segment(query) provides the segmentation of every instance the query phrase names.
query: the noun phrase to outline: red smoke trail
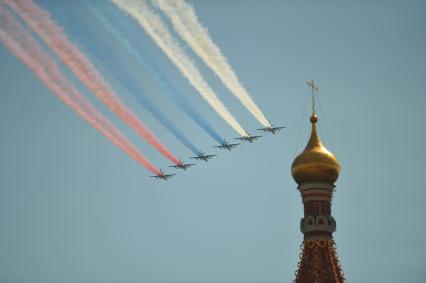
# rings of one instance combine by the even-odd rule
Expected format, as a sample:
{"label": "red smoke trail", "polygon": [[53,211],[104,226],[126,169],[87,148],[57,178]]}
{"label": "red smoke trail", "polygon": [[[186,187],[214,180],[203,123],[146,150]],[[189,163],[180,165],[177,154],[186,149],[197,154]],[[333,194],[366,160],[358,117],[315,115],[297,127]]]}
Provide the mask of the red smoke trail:
{"label": "red smoke trail", "polygon": [[74,73],[98,98],[131,127],[143,138],[172,162],[176,164],[180,164],[180,162],[159,140],[121,101],[115,93],[109,86],[86,56],[73,44],[68,39],[62,30],[50,17],[49,13],[38,6],[31,0],[5,0],[4,2],[25,21],[27,25],[31,27],[59,57]]}
{"label": "red smoke trail", "polygon": [[114,144],[125,152],[132,158],[139,163],[155,174],[160,174],[160,171],[143,156],[130,141],[128,141],[114,125],[90,104],[90,102],[70,84],[57,65],[51,57],[45,52],[41,48],[34,40],[29,32],[25,31],[16,19],[0,4],[0,16],[1,20],[0,37],[0,41],[19,59],[30,69],[34,72],[37,77],[57,96],[67,105]]}

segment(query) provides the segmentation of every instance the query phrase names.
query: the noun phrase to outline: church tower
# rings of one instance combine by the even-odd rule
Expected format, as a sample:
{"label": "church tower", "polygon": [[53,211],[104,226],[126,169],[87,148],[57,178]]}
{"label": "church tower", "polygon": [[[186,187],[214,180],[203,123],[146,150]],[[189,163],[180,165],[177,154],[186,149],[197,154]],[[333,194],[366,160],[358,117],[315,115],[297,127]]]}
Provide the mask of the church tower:
{"label": "church tower", "polygon": [[316,113],[315,106],[315,93],[319,89],[315,86],[313,80],[307,83],[312,89],[312,113],[310,120],[312,126],[311,135],[307,145],[303,152],[299,154],[293,162],[291,169],[292,175],[297,184],[301,195],[304,208],[304,218],[301,219],[300,226],[301,231],[304,235],[300,260],[294,282],[299,283],[338,283],[345,282],[336,251],[335,243],[332,235],[336,228],[336,222],[331,213],[331,202],[333,193],[335,188],[334,184],[338,177],[340,168],[339,162],[333,154],[324,147],[317,133],[316,124],[319,119]]}

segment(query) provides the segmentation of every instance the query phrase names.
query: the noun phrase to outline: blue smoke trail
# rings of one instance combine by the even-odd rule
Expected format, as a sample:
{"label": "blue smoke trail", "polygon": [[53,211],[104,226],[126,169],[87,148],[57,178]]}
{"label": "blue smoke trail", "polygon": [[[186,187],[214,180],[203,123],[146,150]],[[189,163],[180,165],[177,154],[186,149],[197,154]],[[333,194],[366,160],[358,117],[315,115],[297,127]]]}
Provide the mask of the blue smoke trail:
{"label": "blue smoke trail", "polygon": [[93,3],[89,1],[84,1],[84,4],[88,7],[90,11],[125,47],[137,62],[141,66],[154,77],[161,87],[170,98],[190,117],[214,139],[220,144],[224,143],[224,140],[203,117],[189,102],[184,95],[180,93],[174,84],[158,66],[159,66],[152,57],[147,54],[134,39],[137,38],[136,34],[130,30],[130,27],[136,25],[133,20],[126,17],[113,5],[107,3],[108,17],[99,12],[99,8],[93,6]]}
{"label": "blue smoke trail", "polygon": [[154,104],[144,92],[143,88],[138,81],[123,65],[115,50],[110,47],[102,45],[100,39],[96,37],[96,33],[81,25],[79,21],[73,21],[73,23],[69,25],[68,31],[73,34],[75,38],[84,46],[86,51],[103,65],[104,69],[109,71],[114,77],[124,88],[128,92],[135,96],[135,97],[147,110],[151,112],[156,119],[160,122],[180,141],[195,154],[197,155],[201,153],[193,143],[174,125],[172,121],[168,119],[164,113]]}

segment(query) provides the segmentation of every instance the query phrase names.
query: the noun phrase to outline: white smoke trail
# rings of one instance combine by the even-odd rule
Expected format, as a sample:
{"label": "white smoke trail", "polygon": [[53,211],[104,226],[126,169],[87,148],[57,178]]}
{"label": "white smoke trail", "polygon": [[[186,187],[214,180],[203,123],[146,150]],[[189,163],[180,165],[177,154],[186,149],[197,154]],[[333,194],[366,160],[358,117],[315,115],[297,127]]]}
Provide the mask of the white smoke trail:
{"label": "white smoke trail", "polygon": [[232,128],[242,136],[248,135],[245,131],[220,100],[204,79],[195,64],[186,54],[175,38],[171,34],[159,15],[155,13],[145,0],[110,0],[122,10],[136,19],[139,24],[140,24],[167,56],[187,79],[190,83],[209,104]]}
{"label": "white smoke trail", "polygon": [[195,12],[192,6],[185,2],[185,0],[152,0],[167,16],[170,20],[175,30],[204,62],[209,66],[222,81],[226,87],[230,90],[259,122],[266,127],[270,127],[270,124],[262,112],[255,103],[239,80],[226,58],[222,53],[218,46],[214,43],[207,31],[198,20]]}

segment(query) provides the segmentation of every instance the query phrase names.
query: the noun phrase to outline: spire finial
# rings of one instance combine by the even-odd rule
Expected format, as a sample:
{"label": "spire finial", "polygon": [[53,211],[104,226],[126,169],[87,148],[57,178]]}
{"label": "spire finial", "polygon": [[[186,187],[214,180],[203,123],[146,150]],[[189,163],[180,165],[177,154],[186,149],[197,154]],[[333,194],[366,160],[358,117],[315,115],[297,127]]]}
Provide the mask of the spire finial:
{"label": "spire finial", "polygon": [[315,101],[315,93],[319,91],[319,88],[316,86],[314,81],[312,80],[307,82],[308,86],[311,88],[312,102],[312,114],[310,118],[311,123],[315,124],[318,120],[318,116],[316,114]]}

